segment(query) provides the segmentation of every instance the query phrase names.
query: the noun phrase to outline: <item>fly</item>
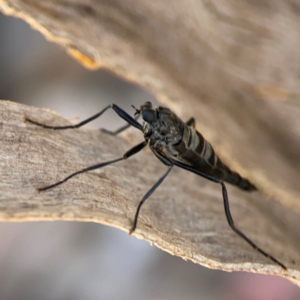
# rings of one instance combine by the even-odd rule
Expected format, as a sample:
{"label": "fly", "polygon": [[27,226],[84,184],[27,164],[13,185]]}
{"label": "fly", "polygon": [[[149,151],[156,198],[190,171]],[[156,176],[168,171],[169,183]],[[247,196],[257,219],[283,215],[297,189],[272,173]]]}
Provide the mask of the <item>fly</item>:
{"label": "fly", "polygon": [[[51,185],[38,189],[39,192],[53,188],[65,182],[74,176],[115,163],[119,161],[127,159],[140,151],[148,145],[156,157],[168,168],[164,175],[153,185],[140,201],[135,213],[134,222],[128,234],[132,234],[136,229],[140,210],[143,204],[164,180],[168,175],[174,166],[176,166],[196,174],[221,185],[225,212],[228,223],[232,230],[260,253],[274,262],[285,270],[287,270],[286,266],[271,255],[260,248],[241,231],[235,225],[230,210],[227,191],[224,181],[234,185],[243,190],[248,191],[255,191],[256,187],[246,179],[242,177],[237,173],[230,170],[220,159],[215,153],[210,143],[204,139],[202,135],[195,129],[195,119],[191,118],[185,123],[174,113],[169,109],[161,106],[153,107],[151,102],[146,102],[138,109],[132,106],[135,110],[135,118],[131,117],[128,113],[115,104],[108,105],[103,110],[89,118],[75,125],[61,126],[51,126],[42,124],[26,118],[26,121],[48,129],[61,130],[78,128],[101,116],[106,111],[111,108],[123,119],[128,123],[115,132],[104,131],[114,135],[132,126],[140,130],[144,135],[144,141],[127,151],[122,157],[88,167],[71,174],[62,180]],[[143,126],[137,120],[141,114],[143,121]]]}

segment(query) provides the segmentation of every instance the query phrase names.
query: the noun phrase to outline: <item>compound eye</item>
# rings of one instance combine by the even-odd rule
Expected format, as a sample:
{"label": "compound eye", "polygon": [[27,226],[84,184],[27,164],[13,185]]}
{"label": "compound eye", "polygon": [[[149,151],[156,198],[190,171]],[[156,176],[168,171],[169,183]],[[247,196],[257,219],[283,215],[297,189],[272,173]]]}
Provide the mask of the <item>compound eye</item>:
{"label": "compound eye", "polygon": [[143,111],[142,116],[145,121],[150,123],[156,120],[156,111],[152,109],[147,109]]}

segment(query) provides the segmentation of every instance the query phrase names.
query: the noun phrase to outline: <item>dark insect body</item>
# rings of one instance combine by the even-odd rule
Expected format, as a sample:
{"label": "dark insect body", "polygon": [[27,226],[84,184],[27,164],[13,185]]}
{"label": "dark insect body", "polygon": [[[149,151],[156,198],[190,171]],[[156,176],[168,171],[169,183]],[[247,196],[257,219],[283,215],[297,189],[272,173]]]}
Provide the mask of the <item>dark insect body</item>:
{"label": "dark insect body", "polygon": [[[131,125],[143,132],[145,140],[128,151],[120,158],[91,166],[76,172],[70,175],[61,181],[51,185],[38,189],[39,192],[50,189],[63,183],[75,176],[92,170],[100,168],[128,158],[142,150],[147,144],[158,159],[169,168],[165,173],[151,188],[144,196],[141,200],[136,211],[133,225],[129,232],[131,234],[135,231],[141,206],[164,180],[170,172],[173,167],[177,166],[201,176],[211,181],[218,183],[222,186],[222,191],[225,213],[229,225],[235,233],[236,233],[261,254],[270,259],[285,270],[287,270],[286,266],[271,255],[260,248],[235,226],[230,210],[227,191],[224,181],[234,185],[243,190],[248,191],[255,191],[256,187],[246,179],[241,177],[238,173],[232,171],[224,164],[221,161],[215,153],[212,147],[195,128],[195,121],[193,117],[185,123],[175,114],[170,109],[163,107],[153,107],[151,102],[147,102],[138,109],[134,107],[135,111],[135,119],[115,104],[111,104],[95,115],[75,125],[61,126],[50,126],[39,123],[27,118],[26,121],[45,128],[59,130],[78,128],[101,116],[107,110],[111,108],[122,118],[129,124],[114,132],[104,131],[114,135],[126,129]],[[144,121],[142,126],[136,119],[141,115]]]}

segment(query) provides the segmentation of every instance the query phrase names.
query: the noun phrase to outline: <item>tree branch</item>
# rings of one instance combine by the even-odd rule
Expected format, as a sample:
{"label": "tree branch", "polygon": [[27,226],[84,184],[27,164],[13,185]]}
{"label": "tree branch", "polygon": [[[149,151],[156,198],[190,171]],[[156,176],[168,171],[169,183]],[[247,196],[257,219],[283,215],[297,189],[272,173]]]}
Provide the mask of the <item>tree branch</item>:
{"label": "tree branch", "polygon": [[[298,108],[277,100],[276,95],[287,99],[297,94],[299,85],[299,66],[300,31],[297,5],[283,0],[244,1],[220,3],[216,1],[118,1],[76,1],[0,0],[0,9],[4,12],[24,19],[44,34],[47,38],[60,44],[83,64],[92,68],[103,67],[150,90],[184,119],[195,115],[198,126],[224,161],[259,187],[260,192],[249,195],[232,188],[228,189],[234,217],[239,226],[263,247],[290,267],[299,270],[299,213],[300,121]],[[130,146],[122,139],[109,137],[100,133],[83,130],[68,132],[46,132],[23,123],[23,107],[12,105],[16,118],[6,122],[13,134],[5,138],[6,143],[4,165],[5,190],[3,187],[2,215],[4,220],[47,219],[74,219],[99,221],[119,227],[128,229],[139,198],[164,169],[146,152],[129,161],[99,172],[82,175],[56,190],[36,195],[34,188],[57,180],[75,170],[121,153]],[[273,273],[279,272],[234,235],[228,227],[223,214],[219,187],[178,170],[172,174],[143,210],[138,234],[168,251],[208,266],[230,270],[242,269]],[[59,117],[31,108],[32,119],[35,115],[43,122],[62,122]],[[299,271],[286,276],[300,278]],[[246,261],[259,262],[263,264],[242,264]],[[203,188],[198,188],[199,179]],[[95,180],[102,183],[96,186]]]}
{"label": "tree branch", "polygon": [[[13,103],[4,100],[0,104],[1,126],[1,177],[0,220],[6,221],[51,220],[72,220],[97,222],[117,227],[126,231],[130,229],[138,202],[143,195],[166,169],[150,152],[145,151],[125,161],[100,170],[76,176],[62,185],[47,191],[38,193],[35,189],[57,182],[73,172],[94,164],[122,156],[131,146],[123,138],[110,136],[101,132],[82,129],[59,131],[47,130],[23,121],[26,116],[39,122],[56,125],[64,125],[68,122],[49,111]],[[232,232],[226,222],[222,204],[221,190],[219,185],[206,181],[184,171],[175,168],[164,183],[144,205],[140,216],[136,235],[173,254],[213,268],[220,268],[226,270],[248,270],[299,277],[299,271],[293,271],[293,261],[299,257],[295,241],[299,241],[299,234],[297,230],[280,226],[281,213],[287,218],[296,219],[294,213],[283,207],[272,207],[269,211],[260,192],[249,194],[229,187],[229,194],[233,215],[239,227],[264,248],[288,265],[290,269],[287,274],[283,274],[279,267],[272,266],[271,262],[260,255]],[[271,209],[273,216],[269,215]]]}

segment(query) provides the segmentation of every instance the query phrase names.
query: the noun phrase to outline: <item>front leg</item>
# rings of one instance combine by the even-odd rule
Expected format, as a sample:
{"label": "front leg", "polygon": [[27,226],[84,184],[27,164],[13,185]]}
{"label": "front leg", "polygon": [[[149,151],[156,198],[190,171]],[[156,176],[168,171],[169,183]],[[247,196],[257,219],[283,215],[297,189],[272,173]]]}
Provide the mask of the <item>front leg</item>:
{"label": "front leg", "polygon": [[89,118],[78,123],[73,125],[61,126],[53,126],[42,124],[38,122],[32,120],[26,117],[25,116],[25,121],[27,121],[38,126],[48,129],[59,130],[71,129],[78,128],[98,118],[99,117],[110,108],[114,110],[119,116],[131,125],[135,127],[141,131],[143,131],[143,126],[139,123],[125,111],[115,104],[110,104],[98,113]]}

